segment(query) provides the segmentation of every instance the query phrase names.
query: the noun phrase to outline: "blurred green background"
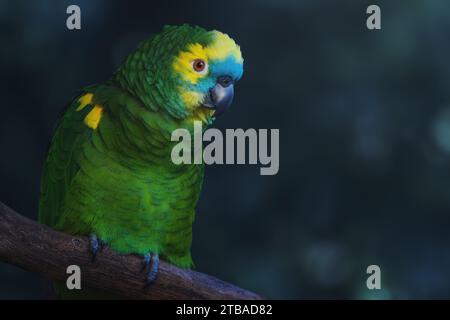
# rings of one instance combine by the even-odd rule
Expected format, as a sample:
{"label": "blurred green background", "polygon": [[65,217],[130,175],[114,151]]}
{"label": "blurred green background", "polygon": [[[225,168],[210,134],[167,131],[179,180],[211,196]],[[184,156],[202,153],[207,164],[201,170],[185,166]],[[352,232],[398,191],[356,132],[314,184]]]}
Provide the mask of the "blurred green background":
{"label": "blurred green background", "polygon": [[[214,124],[219,128],[280,128],[280,170],[277,176],[259,176],[259,166],[208,166],[194,229],[193,252],[196,269],[272,298],[385,298],[400,299],[423,298],[450,298],[450,80],[450,3],[445,0],[400,1],[269,0],[231,1],[100,1],[0,0],[0,200],[24,215],[36,219],[41,168],[53,128],[63,107],[81,87],[106,80],[140,41],[161,30],[163,25],[189,23],[226,32],[240,44],[245,60],[245,74],[237,87],[235,101],[231,109]],[[0,298],[46,298],[47,282],[39,277],[11,266],[0,264]],[[66,8],[71,4],[80,5],[82,13],[82,31],[70,31],[65,28]],[[367,265],[379,264],[382,274],[382,291],[370,291],[365,287]],[[369,4],[380,5],[382,13],[382,31],[369,31],[366,27],[366,9]]]}

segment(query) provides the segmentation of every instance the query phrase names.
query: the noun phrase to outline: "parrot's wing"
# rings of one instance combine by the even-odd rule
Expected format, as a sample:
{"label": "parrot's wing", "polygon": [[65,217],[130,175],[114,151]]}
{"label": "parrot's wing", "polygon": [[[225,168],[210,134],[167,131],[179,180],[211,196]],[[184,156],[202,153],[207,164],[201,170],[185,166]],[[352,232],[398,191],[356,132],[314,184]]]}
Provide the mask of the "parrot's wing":
{"label": "parrot's wing", "polygon": [[[51,142],[43,169],[41,184],[41,192],[39,206],[39,222],[54,227],[63,211],[63,206],[66,193],[74,177],[79,170],[78,161],[81,152],[81,148],[84,143],[89,140],[92,134],[92,129],[84,123],[84,119],[94,106],[86,101],[82,102],[86,94],[79,99],[75,99],[67,108],[65,112],[61,117]],[[84,107],[80,110],[81,103],[84,103]]]}

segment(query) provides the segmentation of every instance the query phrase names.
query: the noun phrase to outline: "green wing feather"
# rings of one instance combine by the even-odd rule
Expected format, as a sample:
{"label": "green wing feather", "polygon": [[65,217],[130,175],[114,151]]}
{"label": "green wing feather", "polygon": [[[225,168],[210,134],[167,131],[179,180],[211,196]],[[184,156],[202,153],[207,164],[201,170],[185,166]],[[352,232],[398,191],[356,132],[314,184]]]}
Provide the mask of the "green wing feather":
{"label": "green wing feather", "polygon": [[61,118],[58,124],[49,148],[48,154],[44,164],[41,185],[41,192],[39,206],[39,222],[54,227],[63,211],[63,206],[66,193],[74,177],[79,170],[78,159],[80,149],[84,142],[90,139],[92,135],[92,129],[85,125],[83,120],[92,109],[94,105],[88,105],[80,111],[76,110],[79,104],[77,97],[68,107]]}

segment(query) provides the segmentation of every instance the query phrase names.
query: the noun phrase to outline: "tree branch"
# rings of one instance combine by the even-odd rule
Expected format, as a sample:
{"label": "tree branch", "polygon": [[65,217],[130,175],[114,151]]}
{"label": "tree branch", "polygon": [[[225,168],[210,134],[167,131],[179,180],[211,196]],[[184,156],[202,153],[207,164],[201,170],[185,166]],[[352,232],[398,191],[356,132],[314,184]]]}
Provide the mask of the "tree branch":
{"label": "tree branch", "polygon": [[0,261],[8,263],[41,275],[49,279],[65,282],[68,276],[65,271],[69,265],[78,265],[81,269],[82,289],[87,287],[102,290],[125,298],[140,299],[262,299],[256,294],[245,290],[208,275],[193,271],[181,269],[162,261],[159,268],[158,278],[149,288],[143,289],[145,282],[146,272],[141,272],[142,264],[142,259],[133,255],[120,255],[106,247],[97,255],[96,260],[92,264],[87,238],[71,236],[54,230],[22,216],[18,214],[0,202]]}

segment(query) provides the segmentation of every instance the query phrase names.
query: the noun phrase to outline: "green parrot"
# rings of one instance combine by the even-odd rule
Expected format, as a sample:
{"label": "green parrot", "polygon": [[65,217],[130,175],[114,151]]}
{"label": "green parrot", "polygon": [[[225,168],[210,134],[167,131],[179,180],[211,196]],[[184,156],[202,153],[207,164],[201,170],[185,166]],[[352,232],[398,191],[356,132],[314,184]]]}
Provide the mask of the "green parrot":
{"label": "green parrot", "polygon": [[137,50],[129,56],[110,79],[100,84],[87,87],[71,102],[59,122],[51,142],[43,170],[39,208],[39,222],[70,234],[89,236],[92,259],[104,244],[121,254],[136,254],[142,256],[144,265],[148,267],[147,284],[151,284],[157,277],[159,257],[179,267],[190,268],[193,264],[191,256],[192,228],[196,206],[201,190],[204,173],[203,164],[174,164],[171,159],[171,152],[176,143],[171,141],[171,134],[175,129],[184,128],[193,133],[195,121],[201,121],[205,127],[230,106],[234,93],[234,85],[243,75],[243,60],[239,46],[227,35],[218,31],[207,31],[201,27],[183,26],[165,26],[163,31],[140,44]]}

